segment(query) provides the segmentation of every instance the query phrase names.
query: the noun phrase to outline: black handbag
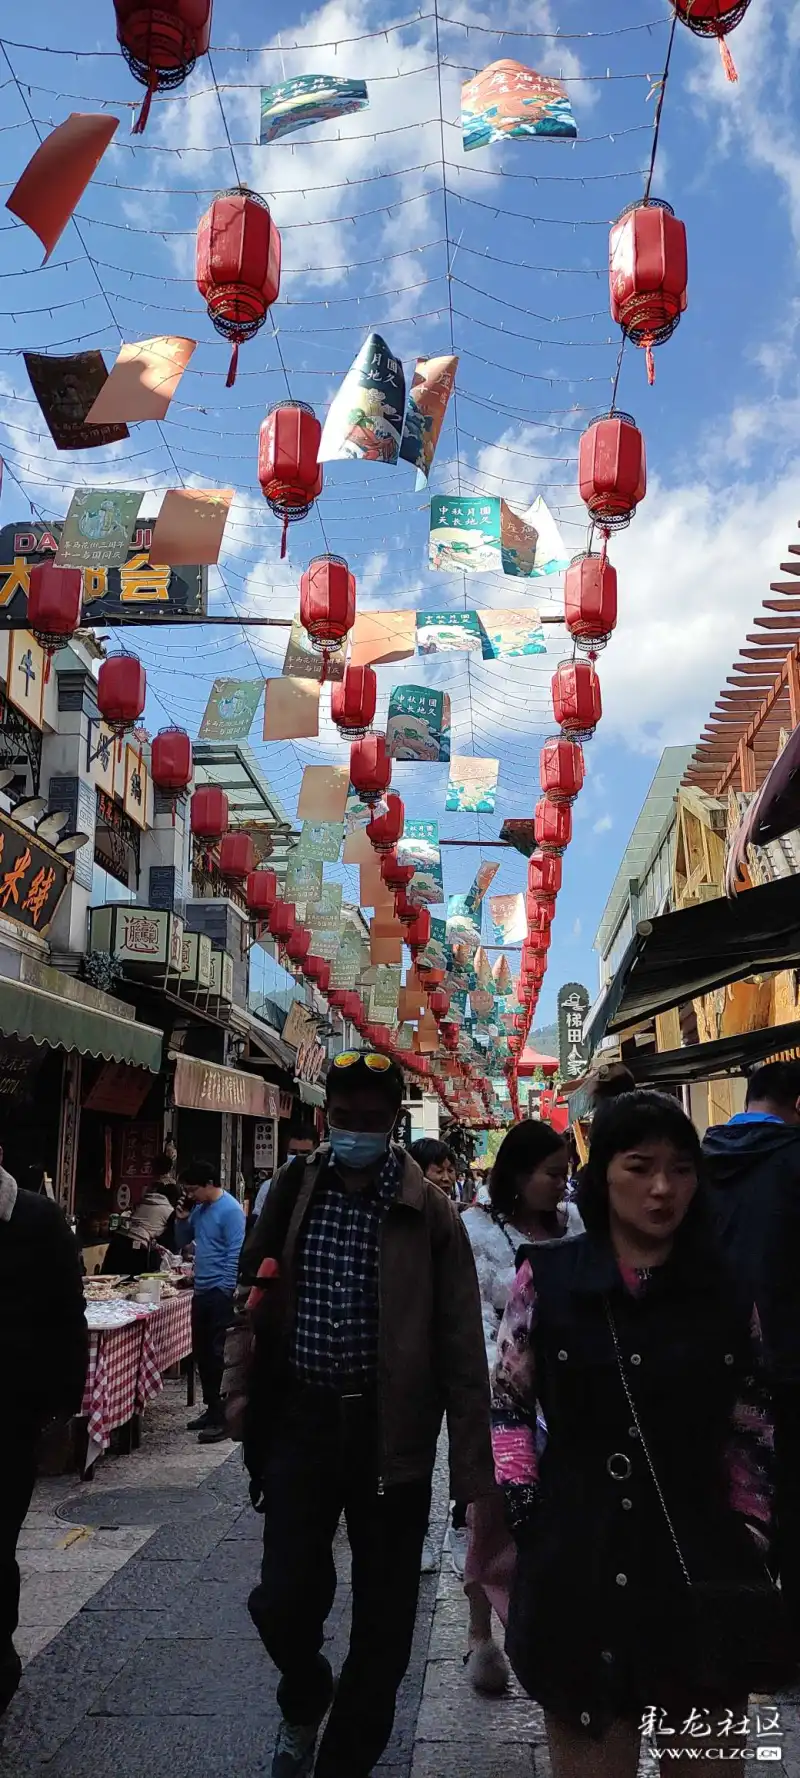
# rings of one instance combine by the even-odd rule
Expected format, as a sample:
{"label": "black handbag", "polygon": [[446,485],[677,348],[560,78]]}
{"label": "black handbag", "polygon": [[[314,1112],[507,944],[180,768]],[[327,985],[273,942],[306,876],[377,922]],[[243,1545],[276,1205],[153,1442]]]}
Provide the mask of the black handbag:
{"label": "black handbag", "polygon": [[715,1581],[696,1580],[691,1577],[666,1503],[643,1431],[624,1365],[612,1309],[606,1299],[605,1310],[612,1337],[621,1382],[685,1585],[677,1632],[683,1657],[699,1690],[729,1694],[732,1685],[766,1691],[789,1681],[797,1673],[798,1647],[784,1599],[763,1561],[751,1580]]}

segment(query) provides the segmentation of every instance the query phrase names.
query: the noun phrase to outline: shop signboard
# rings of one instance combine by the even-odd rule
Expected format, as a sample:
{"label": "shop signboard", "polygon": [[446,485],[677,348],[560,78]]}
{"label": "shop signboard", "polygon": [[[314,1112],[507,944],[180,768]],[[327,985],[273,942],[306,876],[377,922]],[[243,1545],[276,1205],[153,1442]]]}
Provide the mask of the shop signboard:
{"label": "shop signboard", "polygon": [[299,1045],[295,1067],[295,1079],[313,1085],[319,1082],[325,1072],[327,1065],[327,1052],[324,1044],[317,1042],[314,1036]]}
{"label": "shop signboard", "polygon": [[222,1003],[231,1004],[233,999],[233,958],[231,954],[212,945],[209,987],[210,997]]}
{"label": "shop signboard", "polygon": [[589,993],[582,984],[568,983],[560,989],[557,1002],[558,1012],[559,1055],[561,1078],[567,1080],[579,1079],[586,1073],[589,1063],[589,1044],[583,1039],[583,1028],[589,1007]]}
{"label": "shop signboard", "polygon": [[45,1054],[44,1048],[32,1042],[12,1041],[0,1045],[0,1102],[6,1104],[12,1100],[18,1105],[30,1098],[34,1080]]}
{"label": "shop signboard", "polygon": [[141,1109],[153,1085],[153,1075],[146,1069],[139,1068],[127,1063],[110,1061],[103,1064],[93,1084],[85,1094],[82,1103],[84,1111],[111,1113],[135,1118]]}
{"label": "shop signboard", "polygon": [[68,862],[26,829],[19,826],[8,816],[0,815],[0,915],[41,936],[46,935],[71,875],[71,868]]}
{"label": "shop signboard", "polygon": [[[201,618],[207,612],[207,568],[199,565],[174,567],[150,563],[149,552],[156,520],[143,519],[138,522],[126,560],[121,567],[84,567],[83,572],[83,624],[152,624]],[[55,562],[63,526],[56,522],[49,526],[31,521],[19,524],[9,524],[0,529],[0,630],[26,627],[30,570],[36,563]]]}
{"label": "shop signboard", "polygon": [[242,1071],[194,1058],[179,1056],[176,1061],[174,1085],[174,1102],[176,1106],[215,1113],[247,1115],[262,1119],[275,1116],[278,1108],[278,1092],[276,1087]]}
{"label": "shop signboard", "polygon": [[254,1126],[254,1167],[258,1171],[270,1174],[275,1168],[275,1123],[273,1119],[256,1122]]}
{"label": "shop signboard", "polygon": [[182,942],[181,992],[202,992],[210,990],[212,962],[212,946],[210,938],[206,934],[184,931]]}
{"label": "shop signboard", "polygon": [[116,1194],[117,1207],[121,1209],[137,1204],[154,1179],[156,1163],[163,1148],[163,1138],[160,1125],[155,1122],[134,1122],[123,1130],[121,1138],[119,1182]]}
{"label": "shop signboard", "polygon": [[133,973],[154,971],[181,974],[183,962],[183,921],[171,912],[138,905],[110,904],[90,911],[90,949],[107,951]]}
{"label": "shop signboard", "polygon": [[298,1001],[293,1001],[289,1009],[281,1034],[282,1040],[293,1048],[298,1049],[303,1043],[307,1042],[315,1029],[313,1018],[307,1009]]}

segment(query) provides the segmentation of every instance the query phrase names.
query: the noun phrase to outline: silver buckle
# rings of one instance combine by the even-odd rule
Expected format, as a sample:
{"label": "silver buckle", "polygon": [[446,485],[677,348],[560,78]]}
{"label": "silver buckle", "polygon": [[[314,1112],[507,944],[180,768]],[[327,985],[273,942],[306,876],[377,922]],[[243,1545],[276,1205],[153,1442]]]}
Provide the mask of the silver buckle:
{"label": "silver buckle", "polygon": [[632,1472],[632,1465],[628,1456],[624,1453],[614,1453],[609,1456],[606,1464],[607,1472],[613,1479],[622,1481],[628,1479]]}

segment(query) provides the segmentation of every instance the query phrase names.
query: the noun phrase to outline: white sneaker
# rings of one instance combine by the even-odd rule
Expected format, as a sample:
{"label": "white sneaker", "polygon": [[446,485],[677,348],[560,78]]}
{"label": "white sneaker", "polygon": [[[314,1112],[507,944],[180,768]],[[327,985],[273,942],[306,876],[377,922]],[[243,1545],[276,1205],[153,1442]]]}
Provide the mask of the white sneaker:
{"label": "white sneaker", "polygon": [[292,1725],[282,1718],[276,1740],[271,1769],[271,1778],[309,1778],[313,1768],[319,1724],[307,1725]]}
{"label": "white sneaker", "polygon": [[429,1533],[426,1533],[423,1542],[420,1566],[420,1574],[427,1575],[437,1573],[439,1566],[439,1560]]}
{"label": "white sneaker", "polygon": [[464,1580],[466,1562],[469,1543],[469,1532],[467,1528],[455,1528],[451,1525],[447,1534],[447,1547],[450,1555],[453,1571],[459,1580]]}
{"label": "white sneaker", "polygon": [[476,1643],[471,1649],[466,1660],[466,1676],[475,1690],[487,1694],[496,1695],[506,1691],[510,1676],[510,1666],[504,1653],[493,1639]]}

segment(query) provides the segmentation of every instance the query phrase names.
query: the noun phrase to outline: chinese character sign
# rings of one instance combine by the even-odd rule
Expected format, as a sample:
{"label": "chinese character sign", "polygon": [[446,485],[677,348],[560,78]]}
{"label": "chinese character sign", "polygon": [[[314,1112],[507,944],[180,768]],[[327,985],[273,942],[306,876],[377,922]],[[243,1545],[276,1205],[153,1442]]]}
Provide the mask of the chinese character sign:
{"label": "chinese character sign", "polygon": [[431,569],[447,572],[489,573],[502,571],[499,498],[491,496],[473,498],[437,496],[431,499],[429,563]]}
{"label": "chinese character sign", "polygon": [[321,74],[309,74],[292,77],[272,86],[261,87],[260,145],[269,144],[300,128],[329,121],[364,109],[369,104],[366,82]]}
{"label": "chinese character sign", "polygon": [[263,689],[263,680],[242,680],[219,678],[214,681],[199,730],[199,739],[236,741],[247,739]]}
{"label": "chinese character sign", "polygon": [[544,633],[538,610],[504,610],[482,609],[475,614],[480,626],[483,658],[493,660],[514,658],[542,654],[546,652]]}
{"label": "chinese character sign", "polygon": [[470,150],[512,137],[576,138],[578,132],[574,116],[564,87],[559,80],[543,75],[513,60],[504,59],[491,64],[462,86],[462,130],[464,149]]}
{"label": "chinese character sign", "polygon": [[452,756],[445,805],[447,812],[459,811],[490,814],[494,812],[499,771],[499,761],[468,756]]}
{"label": "chinese character sign", "polygon": [[479,907],[499,868],[498,863],[485,861],[480,865],[466,898],[466,906],[469,912],[473,912]]}
{"label": "chinese character sign", "polygon": [[387,752],[391,758],[404,761],[448,762],[450,758],[450,699],[448,693],[432,688],[404,683],[394,687],[390,695],[386,733]]}
{"label": "chinese character sign", "polygon": [[64,859],[58,858],[30,835],[15,827],[5,817],[0,817],[0,909],[7,918],[42,935],[46,934],[71,873]]}
{"label": "chinese character sign", "polygon": [[405,408],[405,378],[402,364],[379,334],[373,332],[368,337],[332,402],[324,424],[318,458],[320,463],[338,460],[361,460],[396,464],[399,455]]}
{"label": "chinese character sign", "polygon": [[489,907],[494,937],[497,944],[502,946],[522,943],[527,935],[527,921],[524,895],[520,894],[490,897]]}
{"label": "chinese character sign", "polygon": [[[118,498],[129,500],[138,496],[107,495],[105,490],[87,490],[92,497],[86,508],[77,509],[74,500],[67,521],[46,526],[35,520],[23,525],[8,524],[0,530],[0,629],[8,626],[8,618],[25,617],[31,568],[38,563],[63,561],[83,568],[83,619],[88,625],[113,619],[140,624],[152,624],[205,614],[207,603],[207,569],[199,565],[174,567],[149,562],[154,520],[136,520],[132,538],[124,548],[111,536],[127,519],[114,506]],[[77,513],[97,535],[75,542],[74,524]],[[102,513],[97,502],[112,502]],[[110,565],[106,565],[106,556],[114,557]],[[64,538],[64,558],[60,550]]]}
{"label": "chinese character sign", "polygon": [[417,491],[421,490],[427,482],[450,395],[454,384],[458,357],[448,356],[417,360],[407,404],[400,454],[400,458],[415,465],[417,470]]}
{"label": "chinese character sign", "polygon": [[416,618],[416,635],[417,651],[421,656],[442,652],[469,653],[482,656],[484,652],[479,621],[477,612],[418,612]]}
{"label": "chinese character sign", "polygon": [[589,1059],[589,1045],[583,1039],[583,1028],[589,1007],[589,995],[586,987],[576,983],[568,983],[561,988],[558,995],[558,1022],[560,1070],[562,1078],[566,1080],[581,1078],[587,1070]]}
{"label": "chinese character sign", "polygon": [[415,874],[410,883],[407,892],[413,901],[426,905],[433,905],[443,901],[443,881],[437,822],[413,821],[406,820],[402,837],[397,846],[398,860],[404,864],[414,863]]}
{"label": "chinese character sign", "polygon": [[140,491],[126,491],[107,488],[82,488],[74,493],[62,529],[55,561],[57,566],[105,568],[123,566],[132,550],[134,528],[144,494]]}

